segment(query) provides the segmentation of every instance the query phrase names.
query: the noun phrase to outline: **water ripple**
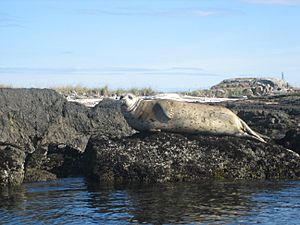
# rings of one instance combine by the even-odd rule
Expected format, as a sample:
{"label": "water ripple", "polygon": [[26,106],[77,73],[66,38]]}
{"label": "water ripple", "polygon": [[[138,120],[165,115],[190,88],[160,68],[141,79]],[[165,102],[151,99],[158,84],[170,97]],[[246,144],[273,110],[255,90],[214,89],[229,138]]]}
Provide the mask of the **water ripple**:
{"label": "water ripple", "polygon": [[68,178],[50,182],[28,184],[18,188],[4,189],[0,190],[0,221],[4,224],[225,224],[299,224],[300,204],[300,181],[282,181],[278,182],[260,181],[245,182],[241,181],[204,181],[200,183],[163,184],[147,185],[111,186],[87,183],[83,178]]}

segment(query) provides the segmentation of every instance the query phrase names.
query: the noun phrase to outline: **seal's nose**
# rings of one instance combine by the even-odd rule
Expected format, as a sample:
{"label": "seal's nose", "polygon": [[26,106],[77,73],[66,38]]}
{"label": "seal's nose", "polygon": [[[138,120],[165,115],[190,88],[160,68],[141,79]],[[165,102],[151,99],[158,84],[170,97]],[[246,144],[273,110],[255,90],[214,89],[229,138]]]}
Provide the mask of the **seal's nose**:
{"label": "seal's nose", "polygon": [[124,95],[121,95],[119,99],[120,100],[122,100],[124,97]]}

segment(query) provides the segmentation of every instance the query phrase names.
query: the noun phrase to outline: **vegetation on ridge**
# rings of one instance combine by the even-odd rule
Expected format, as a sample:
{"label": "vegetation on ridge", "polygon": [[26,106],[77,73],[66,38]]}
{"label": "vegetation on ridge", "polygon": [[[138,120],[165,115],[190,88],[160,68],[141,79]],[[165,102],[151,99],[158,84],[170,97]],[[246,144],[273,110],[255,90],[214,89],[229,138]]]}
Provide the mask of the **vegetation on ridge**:
{"label": "vegetation on ridge", "polygon": [[73,95],[76,96],[76,95],[81,96],[95,96],[93,97],[102,96],[110,96],[117,95],[119,96],[126,93],[132,93],[139,96],[145,96],[154,95],[159,93],[151,88],[141,88],[121,89],[113,90],[108,88],[108,86],[101,87],[97,88],[89,88],[79,85],[76,86],[68,86],[52,87],[51,89],[55,90],[61,94],[67,96]]}
{"label": "vegetation on ridge", "polygon": [[[293,87],[283,80],[274,79],[270,78],[233,78],[224,80],[218,84],[213,86],[209,89],[200,89],[191,91],[183,92],[176,92],[176,93],[198,97],[225,97],[229,98],[236,97],[241,97],[245,96],[249,97],[283,95],[290,95],[299,96],[300,94],[299,89]],[[116,89],[111,89],[106,85],[102,87],[90,88],[80,85],[73,86],[71,85],[64,86],[52,87],[50,88],[67,97],[68,96],[76,98],[79,97],[90,97],[88,98],[107,97],[116,95],[118,96],[122,95],[126,93],[132,93],[138,96],[148,96],[155,95],[161,93],[155,90],[150,87],[146,88]],[[3,85],[0,84],[0,88],[12,88],[11,86]]]}

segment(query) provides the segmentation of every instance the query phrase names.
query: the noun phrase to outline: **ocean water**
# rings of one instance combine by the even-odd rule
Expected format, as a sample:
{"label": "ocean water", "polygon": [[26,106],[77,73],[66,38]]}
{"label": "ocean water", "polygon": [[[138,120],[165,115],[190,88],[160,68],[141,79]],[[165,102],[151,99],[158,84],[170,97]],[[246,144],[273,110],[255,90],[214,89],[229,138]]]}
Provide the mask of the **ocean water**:
{"label": "ocean water", "polygon": [[204,181],[200,183],[187,183],[165,184],[115,186],[89,183],[83,178],[67,178],[49,182],[27,184],[17,188],[8,188],[0,190],[0,224],[300,224],[300,181]]}

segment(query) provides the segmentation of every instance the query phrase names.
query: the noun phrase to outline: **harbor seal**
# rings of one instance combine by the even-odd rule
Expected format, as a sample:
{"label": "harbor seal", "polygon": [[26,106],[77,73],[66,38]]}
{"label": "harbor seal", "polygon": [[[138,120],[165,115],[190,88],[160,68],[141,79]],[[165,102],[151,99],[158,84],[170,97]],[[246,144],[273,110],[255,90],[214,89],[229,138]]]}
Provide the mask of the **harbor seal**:
{"label": "harbor seal", "polygon": [[215,106],[199,103],[191,103],[173,100],[161,99],[148,100],[135,96],[132,94],[127,94],[120,98],[121,104],[121,111],[130,126],[139,131],[149,131],[151,132],[162,131],[178,133],[203,134],[229,135],[252,138],[265,143],[266,141],[250,128],[246,123],[230,110],[221,106]]}

